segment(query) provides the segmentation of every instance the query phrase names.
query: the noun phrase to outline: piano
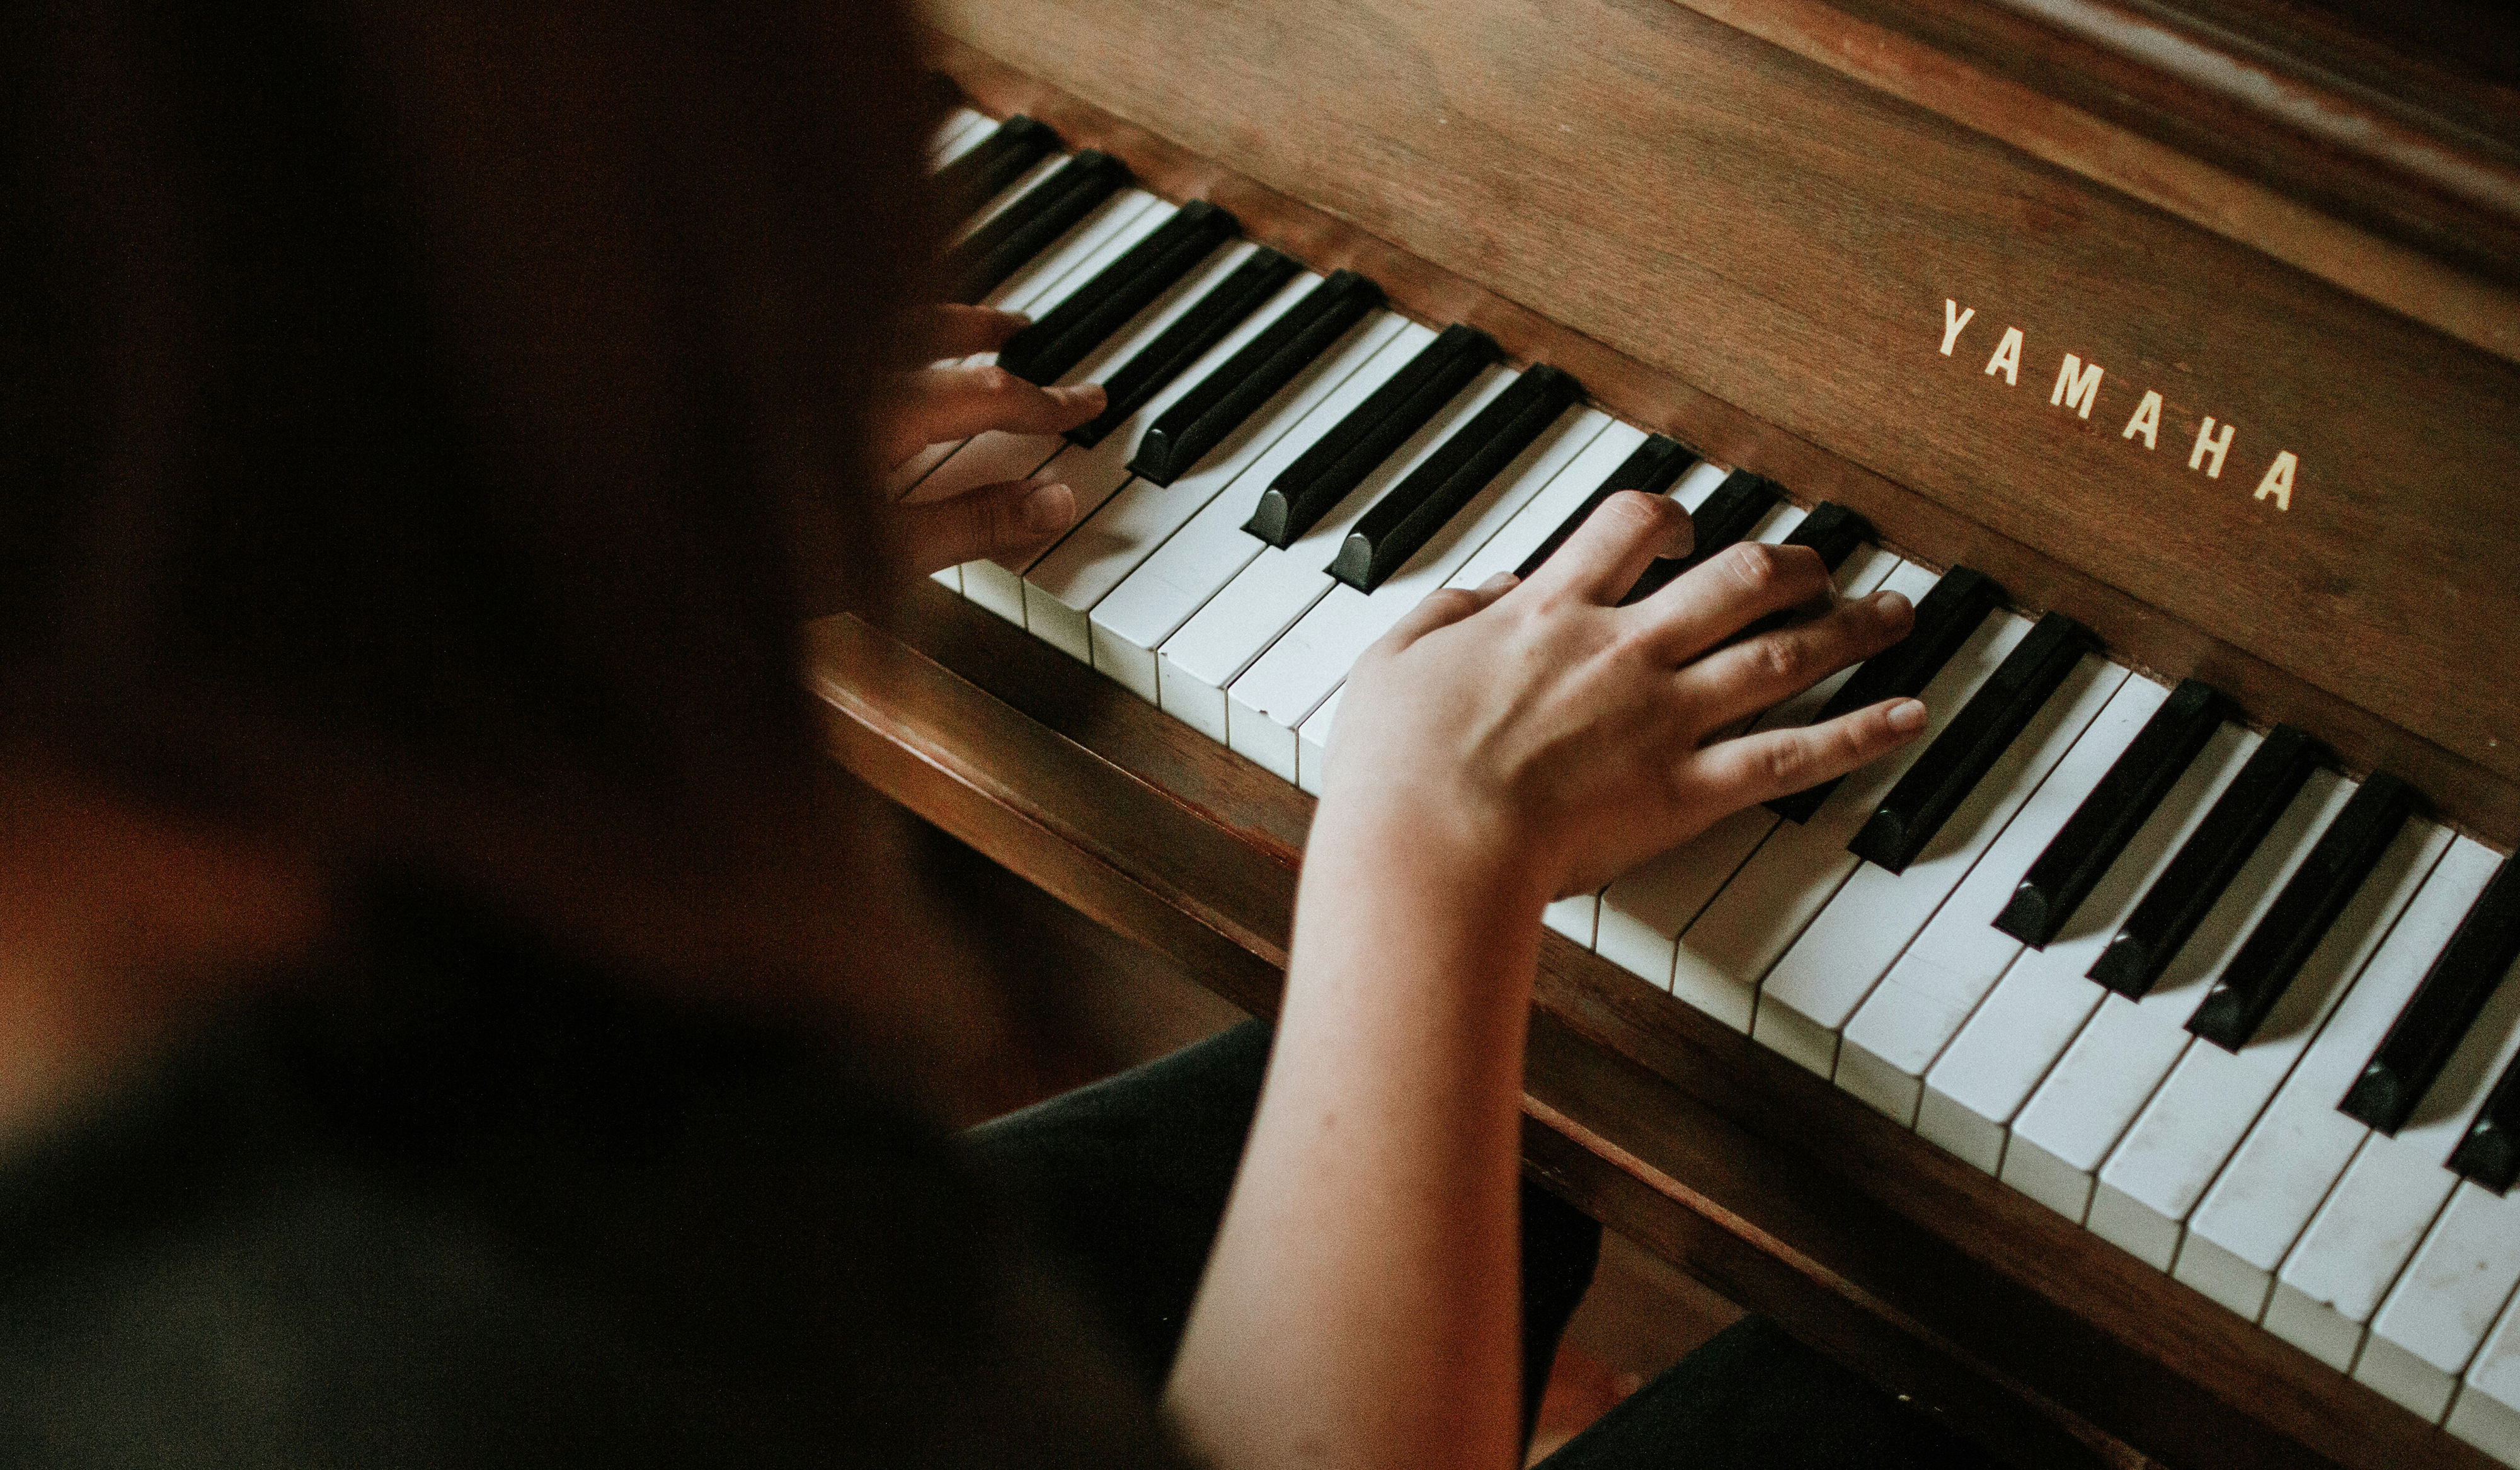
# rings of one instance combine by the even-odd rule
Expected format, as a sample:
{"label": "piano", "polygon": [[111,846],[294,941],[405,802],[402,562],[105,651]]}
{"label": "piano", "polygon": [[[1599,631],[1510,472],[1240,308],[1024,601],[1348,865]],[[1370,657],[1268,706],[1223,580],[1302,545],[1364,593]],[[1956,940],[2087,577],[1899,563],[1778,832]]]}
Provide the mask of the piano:
{"label": "piano", "polygon": [[[1035,316],[1001,361],[1038,380],[1105,382],[1113,413],[1067,439],[990,435],[914,460],[891,488],[914,497],[1041,472],[1076,489],[1080,524],[1038,559],[954,568],[884,615],[816,624],[813,674],[838,758],[881,791],[1258,1013],[1275,1004],[1306,823],[1348,661],[1426,591],[1529,566],[1607,488],[1656,489],[1690,508],[1702,554],[1740,537],[1820,546],[1848,591],[1888,584],[1919,601],[1918,632],[1850,678],[1927,699],[1929,737],[1826,791],[1745,813],[1549,915],[1524,1095],[1526,1170],[1601,1219],[2024,1465],[2520,1466],[2520,94],[2507,24],[2487,14],[2214,0],[1570,0],[1557,6],[946,0],[927,44],[960,99],[931,144],[953,292]],[[2426,20],[2470,26],[2465,52],[2418,32]],[[1812,718],[1834,680],[1767,720]]]}

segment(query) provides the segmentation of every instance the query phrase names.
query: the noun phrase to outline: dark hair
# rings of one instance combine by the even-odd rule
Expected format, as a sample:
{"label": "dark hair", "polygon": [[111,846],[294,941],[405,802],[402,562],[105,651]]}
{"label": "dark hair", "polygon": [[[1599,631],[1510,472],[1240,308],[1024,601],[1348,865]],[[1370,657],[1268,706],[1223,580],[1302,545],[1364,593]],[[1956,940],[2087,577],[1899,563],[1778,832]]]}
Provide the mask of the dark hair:
{"label": "dark hair", "polygon": [[339,862],[522,869],[637,860],[734,872],[810,861],[832,838],[816,719],[798,676],[800,616],[876,596],[881,574],[867,523],[864,410],[924,259],[907,29],[878,7],[824,4],[746,11],[668,1],[318,5],[33,3],[0,20],[0,739],[69,761],[147,802],[308,841]]}

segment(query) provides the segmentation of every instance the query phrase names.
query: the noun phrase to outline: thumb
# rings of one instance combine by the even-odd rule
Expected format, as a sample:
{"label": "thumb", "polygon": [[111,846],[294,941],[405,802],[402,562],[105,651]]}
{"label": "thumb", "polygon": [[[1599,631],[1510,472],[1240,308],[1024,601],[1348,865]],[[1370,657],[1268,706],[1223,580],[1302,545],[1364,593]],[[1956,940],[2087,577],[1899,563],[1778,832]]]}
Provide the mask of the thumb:
{"label": "thumb", "polygon": [[1065,483],[1022,480],[982,486],[952,498],[933,502],[897,504],[894,510],[902,545],[917,572],[922,574],[969,561],[1039,548],[1071,525],[1076,515],[1076,498]]}

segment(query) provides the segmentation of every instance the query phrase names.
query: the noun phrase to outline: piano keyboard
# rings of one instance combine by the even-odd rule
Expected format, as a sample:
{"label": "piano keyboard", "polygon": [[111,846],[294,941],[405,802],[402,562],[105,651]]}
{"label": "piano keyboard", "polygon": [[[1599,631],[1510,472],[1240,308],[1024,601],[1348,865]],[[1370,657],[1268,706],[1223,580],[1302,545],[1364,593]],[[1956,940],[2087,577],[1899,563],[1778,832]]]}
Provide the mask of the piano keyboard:
{"label": "piano keyboard", "polygon": [[2520,1163],[2520,865],[2421,816],[2394,777],[2343,778],[2300,730],[2250,731],[2201,683],[2169,690],[2100,657],[2067,619],[2024,619],[1966,568],[1938,575],[1864,541],[1861,521],[1825,504],[1806,515],[1767,483],[1592,409],[1553,368],[1509,369],[1475,330],[1433,331],[1382,308],[1370,281],[1318,275],[1235,236],[1230,215],[1154,199],[1102,155],[1066,155],[1039,123],[960,113],[934,136],[930,163],[973,211],[948,250],[969,297],[1034,317],[1001,360],[1037,381],[1105,384],[1113,411],[1067,436],[987,434],[906,464],[891,488],[922,499],[1031,475],[1066,482],[1079,505],[1074,528],[1029,561],[967,563],[938,579],[1292,783],[1319,791],[1325,741],[1352,660],[1428,592],[1532,567],[1611,488],[1642,487],[1678,498],[1698,524],[1697,559],[1740,538],[1820,546],[1846,595],[1893,586],[1918,604],[1917,628],[1903,645],[1770,712],[1764,725],[1805,722],[1842,702],[1918,693],[1932,714],[1923,739],[1826,790],[1738,813],[1594,894],[1551,906],[1550,927],[1819,1075],[1864,1103],[2511,1466],[2520,1464],[2520,1208],[2505,1193]]}

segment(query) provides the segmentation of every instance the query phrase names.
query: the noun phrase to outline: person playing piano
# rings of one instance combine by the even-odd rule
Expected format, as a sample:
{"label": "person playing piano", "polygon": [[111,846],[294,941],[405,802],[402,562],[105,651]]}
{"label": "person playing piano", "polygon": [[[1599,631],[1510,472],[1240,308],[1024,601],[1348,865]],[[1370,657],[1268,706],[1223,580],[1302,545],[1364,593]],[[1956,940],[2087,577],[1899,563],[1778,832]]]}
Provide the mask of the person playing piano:
{"label": "person playing piano", "polygon": [[[1044,391],[988,369],[914,364],[995,346],[1016,323],[985,310],[917,310],[924,240],[907,26],[878,6],[733,16],[653,3],[550,7],[18,7],[9,22],[4,428],[13,488],[0,512],[0,1459],[14,1464],[484,1463],[1509,1464],[1551,1346],[1589,1269],[1590,1224],[1517,1198],[1517,1093],[1542,909],[1744,805],[1860,765],[1920,728],[1912,700],[1801,730],[1734,735],[1743,717],[1901,637],[1910,610],[1894,595],[1833,605],[1817,556],[1746,546],[1621,608],[1648,561],[1686,548],[1688,518],[1660,497],[1616,496],[1533,578],[1430,597],[1357,666],[1307,854],[1282,1020],[958,1143],[933,1122],[954,1095],[971,984],[933,956],[886,812],[833,777],[800,670],[805,614],[881,607],[907,574],[1047,537],[1074,515],[1063,490],[1024,483],[894,508],[859,488],[922,444],[997,427],[1057,432],[1099,411],[1099,390]],[[1792,1442],[1925,1464],[1952,1446],[1769,1333],[1648,1392],[1566,1462],[1626,1464],[1641,1444],[1791,1463]],[[1144,1268],[1101,1283],[1044,1243],[1090,1207],[1057,1161],[1116,1185],[1100,1223]],[[1524,1339],[1522,1220],[1559,1260]],[[1742,642],[1744,625],[1793,608],[1813,616]]]}

